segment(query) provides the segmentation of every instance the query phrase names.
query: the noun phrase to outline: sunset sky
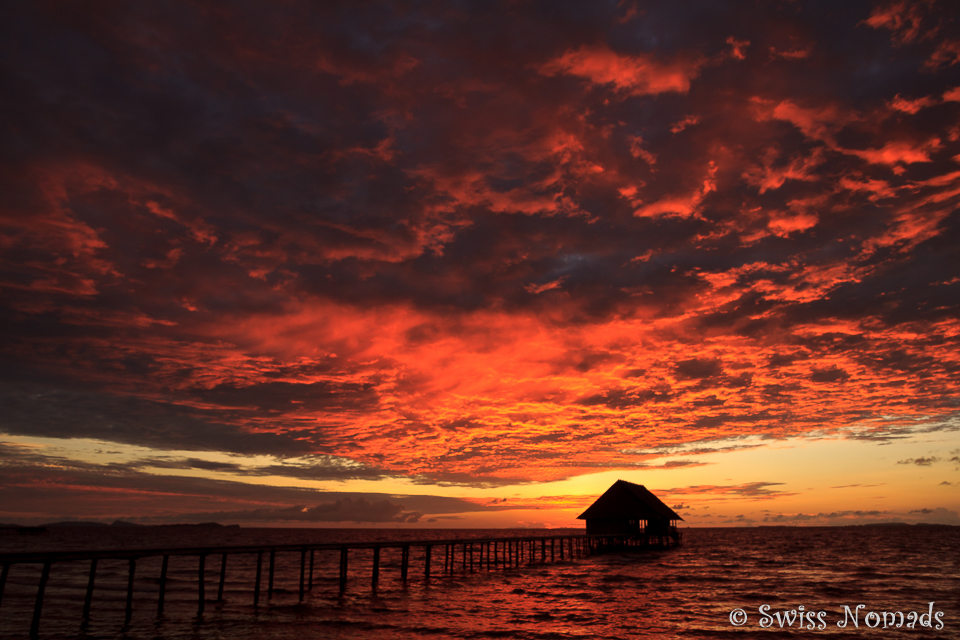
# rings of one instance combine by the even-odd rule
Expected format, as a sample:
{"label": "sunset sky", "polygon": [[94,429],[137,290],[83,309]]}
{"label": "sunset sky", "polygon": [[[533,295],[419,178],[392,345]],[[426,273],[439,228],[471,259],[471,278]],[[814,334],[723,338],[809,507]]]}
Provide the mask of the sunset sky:
{"label": "sunset sky", "polygon": [[565,527],[618,477],[647,486],[695,526],[960,521],[960,17],[950,2],[368,2],[25,2],[6,2],[0,26],[0,522],[30,524],[72,519],[153,523],[217,521],[248,526]]}

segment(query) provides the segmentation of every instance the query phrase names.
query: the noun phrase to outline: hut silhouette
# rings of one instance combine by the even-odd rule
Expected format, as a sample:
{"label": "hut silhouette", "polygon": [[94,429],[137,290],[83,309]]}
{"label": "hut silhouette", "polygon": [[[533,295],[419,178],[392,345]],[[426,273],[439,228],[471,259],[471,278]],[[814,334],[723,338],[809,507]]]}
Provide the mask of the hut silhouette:
{"label": "hut silhouette", "polygon": [[681,535],[675,525],[682,519],[679,515],[643,486],[625,481],[619,479],[587,509],[578,518],[586,521],[586,534],[591,535],[622,535],[645,538],[647,543],[670,544],[680,544]]}

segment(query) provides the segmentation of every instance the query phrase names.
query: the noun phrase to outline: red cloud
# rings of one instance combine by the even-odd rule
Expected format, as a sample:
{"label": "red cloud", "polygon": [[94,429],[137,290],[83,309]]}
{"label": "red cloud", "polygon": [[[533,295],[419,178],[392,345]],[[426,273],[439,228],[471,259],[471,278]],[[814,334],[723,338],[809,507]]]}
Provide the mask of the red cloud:
{"label": "red cloud", "polygon": [[[894,49],[883,34],[795,11],[788,4],[763,3],[750,20],[691,28],[687,12],[656,8],[625,26],[591,5],[589,21],[517,4],[509,22],[497,14],[434,12],[432,5],[413,5],[407,20],[363,8],[332,17],[316,2],[277,6],[283,19],[264,21],[241,5],[200,21],[208,38],[190,41],[177,12],[144,15],[134,6],[93,19],[80,10],[68,25],[20,3],[23,53],[8,68],[10,158],[0,216],[5,382],[4,429],[61,438],[88,436],[160,448],[336,455],[379,474],[404,475],[417,482],[484,485],[550,479],[650,463],[644,447],[755,434],[777,437],[835,426],[887,438],[892,429],[932,428],[956,411],[958,317],[953,275],[942,270],[955,263],[960,94],[945,72],[952,48],[924,38],[928,14],[916,20],[909,5],[855,6],[849,11],[911,43]],[[915,76],[902,71],[942,48],[940,72]],[[643,53],[626,53],[628,42],[643,42]],[[865,81],[863,59],[878,70]]]}
{"label": "red cloud", "polygon": [[387,78],[398,78],[418,66],[421,62],[409,54],[403,53],[388,61],[388,66],[376,66],[347,61],[333,61],[329,55],[321,55],[316,63],[317,70],[337,76],[341,85],[347,86],[357,83],[377,83]]}
{"label": "red cloud", "polygon": [[809,138],[816,141],[825,142],[831,147],[835,145],[834,137],[837,131],[847,124],[856,120],[854,115],[835,105],[828,105],[813,107],[803,107],[790,100],[775,102],[755,97],[752,100],[755,115],[758,120],[779,120],[791,123]]}
{"label": "red cloud", "polygon": [[882,5],[877,5],[864,23],[876,29],[885,28],[893,32],[895,41],[899,43],[909,43],[915,40],[921,33],[921,27],[924,17],[923,5],[932,5],[932,2],[909,2],[905,0]]}
{"label": "red cloud", "polygon": [[774,211],[770,213],[768,227],[773,234],[778,236],[785,237],[793,233],[807,230],[815,226],[819,220],[819,218],[816,213],[801,210],[801,211],[786,212]]}
{"label": "red cloud", "polygon": [[840,181],[840,186],[851,191],[866,193],[869,201],[874,202],[880,199],[895,197],[896,191],[890,186],[888,182],[881,180],[867,179],[863,180],[853,176],[844,176]]}
{"label": "red cloud", "polygon": [[825,160],[822,152],[819,148],[807,157],[797,158],[786,164],[776,162],[780,154],[779,150],[775,147],[770,147],[764,155],[763,163],[759,166],[751,166],[742,176],[747,183],[758,186],[761,194],[769,190],[780,188],[787,180],[813,181],[820,178],[814,170]]}
{"label": "red cloud", "polygon": [[960,62],[960,40],[942,42],[932,54],[930,58],[924,64],[924,69],[935,70],[943,66],[952,66]]}
{"label": "red cloud", "polygon": [[689,127],[696,125],[700,122],[700,118],[695,115],[688,115],[673,125],[670,130],[674,134],[678,133]]}
{"label": "red cloud", "polygon": [[672,92],[686,93],[689,89],[691,80],[698,75],[703,60],[679,57],[664,63],[651,54],[621,55],[604,46],[589,47],[585,46],[575,50],[571,50],[541,66],[539,70],[541,74],[551,76],[567,74],[584,78],[596,85],[612,85],[618,91],[633,95],[653,95]]}
{"label": "red cloud", "polygon": [[903,98],[898,94],[890,104],[891,108],[905,113],[914,114],[918,113],[920,110],[937,104],[936,99],[929,97],[924,97],[911,100]]}
{"label": "red cloud", "polygon": [[924,142],[901,141],[890,142],[879,148],[862,150],[847,149],[845,152],[859,157],[873,164],[883,164],[887,165],[910,164],[920,162],[930,162],[930,152],[938,149],[942,146],[939,138],[933,138]]}
{"label": "red cloud", "polygon": [[652,218],[667,216],[677,216],[683,218],[691,217],[697,215],[706,196],[712,192],[716,191],[716,184],[715,177],[718,167],[711,161],[706,176],[701,183],[690,192],[667,196],[650,203],[645,203],[640,199],[633,199],[632,204],[637,207],[634,211],[634,216]]}

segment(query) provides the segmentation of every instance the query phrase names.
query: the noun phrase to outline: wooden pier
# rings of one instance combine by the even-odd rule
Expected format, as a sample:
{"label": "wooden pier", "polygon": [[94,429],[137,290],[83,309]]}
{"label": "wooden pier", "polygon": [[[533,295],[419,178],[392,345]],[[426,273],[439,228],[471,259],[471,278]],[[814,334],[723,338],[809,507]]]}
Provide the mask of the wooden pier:
{"label": "wooden pier", "polygon": [[370,589],[376,591],[380,580],[381,550],[394,549],[400,552],[400,580],[406,584],[410,574],[411,547],[421,549],[422,565],[417,568],[423,579],[482,571],[514,569],[531,564],[569,560],[599,552],[644,548],[657,541],[645,536],[581,535],[540,536],[474,539],[450,539],[436,540],[210,547],[15,553],[0,554],[0,617],[2,617],[3,594],[11,566],[18,564],[33,564],[42,566],[30,626],[30,636],[36,638],[39,634],[45,592],[54,564],[89,561],[88,577],[82,612],[81,625],[88,624],[92,614],[98,562],[102,560],[127,560],[125,624],[129,625],[133,614],[134,582],[138,560],[162,557],[156,601],[156,615],[163,618],[169,560],[173,556],[197,557],[197,616],[202,618],[207,601],[207,576],[206,565],[208,557],[220,561],[216,603],[222,601],[230,556],[248,554],[256,556],[256,572],[250,595],[254,607],[260,606],[264,568],[266,563],[266,597],[268,602],[274,595],[277,554],[299,554],[298,601],[303,603],[306,593],[313,590],[315,555],[324,552],[339,553],[339,594],[347,590],[351,550],[371,550]]}

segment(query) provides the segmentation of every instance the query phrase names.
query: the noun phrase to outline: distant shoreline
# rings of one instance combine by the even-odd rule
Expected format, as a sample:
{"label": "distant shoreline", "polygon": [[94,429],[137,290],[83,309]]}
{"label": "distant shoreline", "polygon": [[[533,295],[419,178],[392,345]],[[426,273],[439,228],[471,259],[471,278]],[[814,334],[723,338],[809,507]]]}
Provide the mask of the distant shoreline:
{"label": "distant shoreline", "polygon": [[[274,523],[222,524],[217,522],[185,523],[140,524],[119,520],[109,523],[94,521],[62,521],[37,525],[24,525],[13,523],[0,523],[0,533],[22,530],[41,531],[64,528],[131,528],[158,529],[182,527],[199,528],[228,528],[232,529],[247,528],[285,528],[282,523]],[[912,527],[955,528],[959,525],[932,523],[879,522],[875,523],[824,525],[774,524],[762,524],[746,526],[719,527],[715,526],[679,527],[683,529],[790,529],[827,528]],[[318,528],[366,529],[370,527],[357,527],[353,526],[331,527],[327,526]],[[505,530],[514,530],[523,528],[501,527]],[[443,527],[424,527],[424,529],[443,529]],[[286,528],[309,528],[301,526]],[[387,530],[393,527],[382,527]],[[472,530],[477,527],[467,527]],[[563,526],[559,529],[569,529]]]}
{"label": "distant shoreline", "polygon": [[65,521],[49,523],[38,525],[23,525],[12,523],[0,523],[0,531],[17,531],[21,530],[44,531],[50,529],[55,529],[72,527],[85,528],[155,528],[188,527],[231,528],[240,528],[240,524],[222,524],[215,522],[192,523],[156,524],[139,524],[118,520],[111,523],[92,521]]}

